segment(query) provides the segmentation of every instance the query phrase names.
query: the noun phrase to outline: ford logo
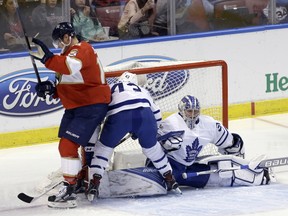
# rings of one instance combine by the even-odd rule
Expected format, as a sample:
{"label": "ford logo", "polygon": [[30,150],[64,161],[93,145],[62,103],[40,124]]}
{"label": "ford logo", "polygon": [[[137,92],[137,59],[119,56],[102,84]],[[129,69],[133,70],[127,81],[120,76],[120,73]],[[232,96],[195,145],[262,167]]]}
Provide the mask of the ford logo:
{"label": "ford logo", "polygon": [[[27,69],[8,74],[0,78],[0,114],[14,116],[32,116],[54,111],[62,108],[62,104],[61,104],[59,99],[55,99],[47,96],[45,99],[38,97],[35,91],[35,86],[38,82],[34,71],[30,69]],[[45,81],[49,79],[54,81],[55,73],[46,69],[39,69],[39,73],[41,74],[41,80]]]}
{"label": "ford logo", "polygon": [[[154,100],[158,100],[168,96],[180,90],[187,82],[189,78],[189,71],[187,70],[176,70],[178,71],[163,72],[157,73],[147,74],[147,82],[144,87],[147,89]],[[162,56],[140,56],[138,57],[134,57],[121,60],[110,65],[112,66],[129,62],[158,62],[170,60],[174,60],[174,59]],[[112,78],[110,79],[109,77],[108,82],[110,84],[116,81]]]}

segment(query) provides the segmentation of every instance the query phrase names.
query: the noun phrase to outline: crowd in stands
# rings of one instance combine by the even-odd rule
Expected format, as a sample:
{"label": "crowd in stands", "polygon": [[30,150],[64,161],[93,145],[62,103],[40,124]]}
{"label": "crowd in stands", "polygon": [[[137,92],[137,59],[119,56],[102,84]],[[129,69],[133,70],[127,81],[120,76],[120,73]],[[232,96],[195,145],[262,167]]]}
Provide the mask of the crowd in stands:
{"label": "crowd in stands", "polygon": [[[17,12],[14,0],[0,0],[0,50],[22,51],[25,49],[24,36],[19,18],[19,14],[29,37],[34,37],[35,35],[49,46],[53,47],[51,39],[51,32],[57,23],[64,21],[70,21],[76,30],[79,40],[84,40],[90,42],[108,41],[112,39],[123,40],[179,34],[184,34],[227,29],[272,24],[288,23],[288,0],[276,0],[276,13],[272,18],[269,14],[270,0],[178,0],[173,1],[165,0],[71,0],[67,1],[61,0],[39,0],[32,1],[18,0],[19,6],[19,12]],[[173,22],[170,20],[174,18]]]}

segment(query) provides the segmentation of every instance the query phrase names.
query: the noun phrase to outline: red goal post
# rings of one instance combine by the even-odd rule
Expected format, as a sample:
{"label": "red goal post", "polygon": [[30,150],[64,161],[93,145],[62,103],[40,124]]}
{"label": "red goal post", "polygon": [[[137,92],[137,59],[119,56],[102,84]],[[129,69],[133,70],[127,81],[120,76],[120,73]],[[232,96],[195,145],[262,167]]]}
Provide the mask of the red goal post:
{"label": "red goal post", "polygon": [[[211,61],[171,61],[131,62],[105,67],[106,77],[109,84],[116,82],[119,76],[126,71],[137,74],[139,78],[145,74],[147,81],[144,87],[149,91],[155,102],[160,108],[164,118],[178,111],[178,104],[182,97],[188,94],[195,96],[199,99],[201,107],[201,114],[207,115],[211,116],[221,122],[224,126],[228,128],[228,68],[226,62],[222,60],[215,60]],[[112,159],[112,165],[113,169],[129,168],[133,167],[142,166],[145,160],[138,142],[130,138],[114,149],[114,156]],[[217,148],[213,145],[207,145],[200,153],[201,156],[206,155],[213,155],[218,154]]]}
{"label": "red goal post", "polygon": [[[176,73],[182,71],[189,72],[191,76],[189,74],[189,79],[195,80],[195,82],[205,82],[205,79],[210,76],[212,77],[212,82],[217,82],[217,89],[209,89],[213,98],[217,96],[218,100],[218,104],[216,103],[209,104],[209,101],[204,101],[201,94],[210,95],[207,90],[199,91],[199,95],[195,95],[191,87],[191,91],[189,91],[189,88],[182,92],[182,96],[181,94],[180,97],[173,96],[173,100],[168,100],[174,103],[173,106],[178,104],[178,103],[183,96],[187,94],[193,95],[199,98],[201,106],[204,110],[204,114],[210,115],[222,122],[224,126],[228,128],[228,67],[226,62],[222,60],[215,60],[211,61],[201,61],[197,62],[187,61],[172,61],[150,62],[141,63],[137,62],[135,65],[135,62],[129,64],[117,65],[110,67],[105,67],[106,74],[106,78],[116,78],[120,76],[123,72],[128,71],[135,74],[139,75],[143,74],[148,76],[148,84],[144,87],[147,87],[151,94],[151,88],[149,88],[149,84],[153,83],[153,78],[149,77],[149,75],[155,74],[172,73]],[[222,110],[216,114],[208,111],[214,106],[219,107],[217,108]],[[164,109],[164,116],[166,112],[174,112],[178,110],[169,110]],[[154,95],[152,91],[152,97],[154,97],[156,104],[159,97],[155,98],[155,93]],[[208,76],[204,74],[209,68],[213,68],[208,72]],[[193,84],[192,82],[185,82],[186,85]],[[166,97],[172,97],[170,96],[176,92],[174,92]],[[163,112],[163,107],[158,104]],[[154,76],[154,80],[155,79],[160,77]],[[165,96],[161,99],[165,101]],[[216,73],[217,73],[216,78],[218,79],[214,79]],[[176,80],[172,85],[177,82]],[[126,69],[120,69],[124,67]],[[120,70],[115,70],[118,68]]]}

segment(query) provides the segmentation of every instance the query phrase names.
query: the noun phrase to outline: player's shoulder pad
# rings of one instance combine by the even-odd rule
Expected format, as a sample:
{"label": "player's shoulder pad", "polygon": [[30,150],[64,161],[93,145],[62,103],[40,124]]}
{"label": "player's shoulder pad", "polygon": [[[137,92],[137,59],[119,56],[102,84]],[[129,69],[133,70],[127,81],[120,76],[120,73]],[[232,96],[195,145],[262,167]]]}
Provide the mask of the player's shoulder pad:
{"label": "player's shoulder pad", "polygon": [[213,117],[205,115],[200,115],[199,117],[200,121],[207,122],[213,122],[214,123],[216,121]]}

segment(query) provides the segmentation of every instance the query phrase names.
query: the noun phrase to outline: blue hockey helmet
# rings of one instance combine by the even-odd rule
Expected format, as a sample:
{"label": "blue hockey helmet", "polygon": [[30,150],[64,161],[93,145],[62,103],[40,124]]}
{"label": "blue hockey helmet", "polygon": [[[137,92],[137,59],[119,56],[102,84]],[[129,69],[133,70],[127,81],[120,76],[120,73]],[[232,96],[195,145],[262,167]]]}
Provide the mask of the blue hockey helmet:
{"label": "blue hockey helmet", "polygon": [[178,105],[178,109],[180,114],[186,123],[188,127],[188,128],[193,129],[195,126],[195,122],[196,124],[199,119],[200,111],[200,104],[199,100],[195,97],[190,95],[185,95],[181,100]]}
{"label": "blue hockey helmet", "polygon": [[58,45],[60,39],[61,41],[66,33],[67,34],[72,37],[74,37],[76,34],[75,30],[72,24],[68,22],[61,22],[55,27],[52,33],[53,45],[56,46]]}

